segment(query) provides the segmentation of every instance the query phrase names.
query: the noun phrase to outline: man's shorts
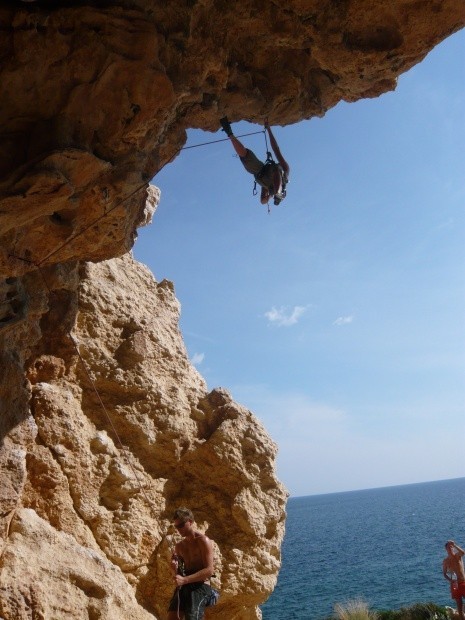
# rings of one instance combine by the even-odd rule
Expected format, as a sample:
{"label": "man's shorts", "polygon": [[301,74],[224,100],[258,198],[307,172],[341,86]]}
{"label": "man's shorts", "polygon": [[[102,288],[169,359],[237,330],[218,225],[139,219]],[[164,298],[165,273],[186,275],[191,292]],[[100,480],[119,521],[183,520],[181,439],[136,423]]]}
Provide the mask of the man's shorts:
{"label": "man's shorts", "polygon": [[459,599],[463,597],[465,597],[465,582],[458,582],[454,580],[455,581],[451,581],[450,587],[451,591],[451,598],[454,599]]}
{"label": "man's shorts", "polygon": [[253,152],[248,149],[247,148],[247,152],[245,156],[240,158],[242,163],[247,171],[253,175],[257,175],[262,169],[264,165],[256,156]]}
{"label": "man's shorts", "polygon": [[180,588],[176,589],[168,607],[168,611],[183,611],[185,620],[201,620],[204,616],[204,612],[212,593],[212,588],[207,584],[203,582],[198,582],[184,585]]}

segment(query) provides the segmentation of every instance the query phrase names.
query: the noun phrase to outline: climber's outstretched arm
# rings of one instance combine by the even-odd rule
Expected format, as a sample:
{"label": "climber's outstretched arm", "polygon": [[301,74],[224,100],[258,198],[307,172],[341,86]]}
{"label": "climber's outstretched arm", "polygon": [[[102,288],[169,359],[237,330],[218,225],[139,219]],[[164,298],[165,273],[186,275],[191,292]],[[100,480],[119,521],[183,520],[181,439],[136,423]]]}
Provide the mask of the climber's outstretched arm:
{"label": "climber's outstretched arm", "polygon": [[287,176],[289,175],[289,171],[290,169],[288,164],[282,155],[278,145],[270,127],[267,121],[265,127],[268,133],[270,140],[271,146],[276,157],[281,165]]}

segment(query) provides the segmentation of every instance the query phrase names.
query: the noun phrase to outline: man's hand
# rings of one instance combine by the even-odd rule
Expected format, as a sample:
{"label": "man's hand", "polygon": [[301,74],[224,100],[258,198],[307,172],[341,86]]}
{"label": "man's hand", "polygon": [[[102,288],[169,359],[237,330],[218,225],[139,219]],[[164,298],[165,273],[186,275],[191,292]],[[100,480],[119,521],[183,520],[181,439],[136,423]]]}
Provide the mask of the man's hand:
{"label": "man's hand", "polygon": [[182,586],[188,583],[187,578],[181,575],[177,574],[176,576],[175,574],[175,581],[177,586]]}
{"label": "man's hand", "polygon": [[456,556],[462,552],[464,551],[454,542],[455,541],[450,540],[446,542],[450,551],[454,556]]}
{"label": "man's hand", "polygon": [[175,553],[173,553],[171,558],[170,567],[173,573],[176,574],[178,570],[179,560],[179,558],[177,554]]}

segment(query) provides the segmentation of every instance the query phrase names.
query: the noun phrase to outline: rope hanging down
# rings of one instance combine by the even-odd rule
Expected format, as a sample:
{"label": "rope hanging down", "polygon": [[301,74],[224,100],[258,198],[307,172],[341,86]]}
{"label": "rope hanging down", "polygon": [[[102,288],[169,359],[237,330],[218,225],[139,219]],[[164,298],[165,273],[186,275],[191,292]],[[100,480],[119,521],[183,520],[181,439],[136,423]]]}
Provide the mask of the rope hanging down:
{"label": "rope hanging down", "polygon": [[[123,204],[138,192],[147,187],[147,180],[143,183],[126,196],[117,201],[112,207],[99,216],[85,227],[73,235],[72,235],[54,250],[37,262],[32,261],[9,253],[8,256],[36,266],[40,266],[46,261],[60,252],[65,247],[82,235],[99,222],[104,219],[116,209]],[[177,149],[170,159],[166,161],[156,174],[158,174],[163,170],[165,166],[171,162],[176,156],[181,151],[221,142],[229,140],[229,137],[220,139],[183,147]],[[266,133],[263,129],[259,131],[243,134],[237,137],[244,137],[264,133],[266,142]]]}
{"label": "rope hanging down", "polygon": [[[126,455],[126,450],[120,437],[117,431],[114,423],[103,401],[87,366],[80,352],[77,344],[70,330],[68,330],[67,335],[71,341],[74,349],[83,367],[88,380],[95,394],[109,424],[116,438],[123,456],[132,472],[137,485],[140,492],[144,497],[149,507],[153,510],[153,506],[134,467]],[[37,262],[8,253],[8,257],[33,265],[38,271],[50,295],[52,290],[47,281],[43,272],[42,264],[60,251],[104,218],[138,192],[147,186],[147,182],[144,183],[138,187],[125,197],[124,197],[104,213],[93,221],[87,226],[70,237],[62,244],[39,261]],[[173,155],[160,169],[157,174],[169,163],[171,162],[180,151],[229,140],[229,137],[217,140],[211,141],[183,147],[177,150]],[[245,134],[238,137],[244,137],[264,132],[266,141],[266,133],[262,130]]]}
{"label": "rope hanging down", "polygon": [[[157,516],[153,509],[153,505],[147,494],[139,476],[135,468],[129,459],[126,454],[126,449],[118,433],[114,423],[93,380],[89,370],[80,352],[77,344],[70,330],[65,333],[71,341],[74,349],[81,363],[91,387],[95,394],[109,424],[115,436],[121,452],[124,459],[131,470],[139,491],[146,501],[148,506],[154,513]],[[38,271],[50,295],[52,294],[52,290],[47,281],[40,264],[34,262],[26,259],[15,258],[34,265]]]}

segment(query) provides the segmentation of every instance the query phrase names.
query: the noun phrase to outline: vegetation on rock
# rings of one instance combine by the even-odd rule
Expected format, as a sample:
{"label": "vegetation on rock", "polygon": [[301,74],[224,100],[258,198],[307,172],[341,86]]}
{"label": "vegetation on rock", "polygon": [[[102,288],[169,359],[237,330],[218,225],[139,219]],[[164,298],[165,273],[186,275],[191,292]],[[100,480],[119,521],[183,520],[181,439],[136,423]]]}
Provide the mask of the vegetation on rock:
{"label": "vegetation on rock", "polygon": [[446,608],[432,603],[419,603],[409,607],[402,608],[398,610],[370,610],[367,604],[362,600],[356,599],[343,604],[336,604],[334,610],[334,615],[326,620],[448,620],[450,617]]}

